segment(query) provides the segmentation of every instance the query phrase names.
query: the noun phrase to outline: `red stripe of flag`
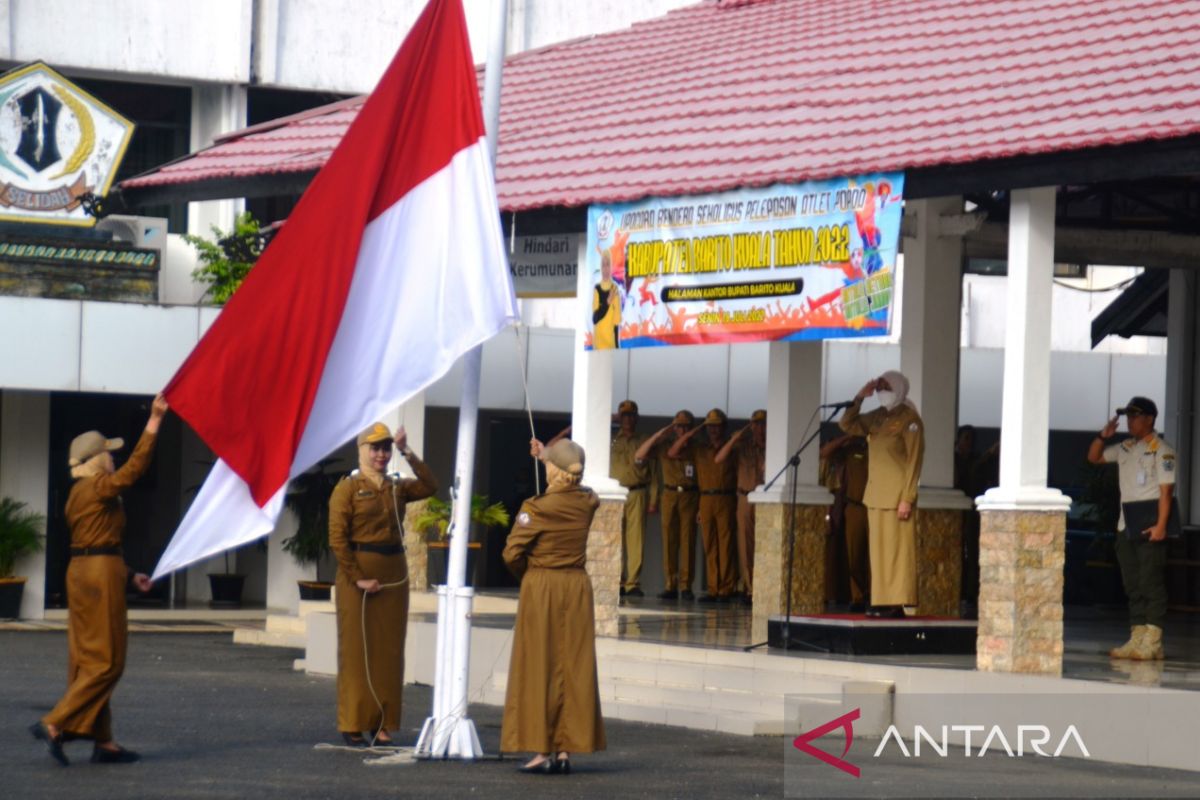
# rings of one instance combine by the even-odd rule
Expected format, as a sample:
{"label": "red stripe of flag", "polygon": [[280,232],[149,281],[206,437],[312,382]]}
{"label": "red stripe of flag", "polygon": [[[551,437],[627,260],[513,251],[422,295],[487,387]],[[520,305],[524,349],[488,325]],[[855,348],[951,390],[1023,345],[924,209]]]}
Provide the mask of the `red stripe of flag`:
{"label": "red stripe of flag", "polygon": [[264,505],[288,479],[344,308],[364,230],[368,223],[423,181],[448,165],[456,153],[478,141],[485,133],[461,0],[431,0],[339,145],[251,273],[164,390],[170,405],[247,484],[256,503]]}

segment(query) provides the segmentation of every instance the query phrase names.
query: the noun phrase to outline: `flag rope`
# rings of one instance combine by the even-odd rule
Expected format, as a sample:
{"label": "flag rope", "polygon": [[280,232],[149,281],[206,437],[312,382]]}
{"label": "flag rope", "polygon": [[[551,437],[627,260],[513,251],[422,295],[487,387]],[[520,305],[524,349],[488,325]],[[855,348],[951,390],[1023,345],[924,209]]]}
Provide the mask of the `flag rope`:
{"label": "flag rope", "polygon": [[[513,328],[517,344],[517,351],[522,379],[525,404],[532,438],[536,438],[527,378],[527,367],[521,341],[519,322]],[[535,494],[540,495],[540,478],[538,470],[538,457],[530,455],[534,462],[533,468],[535,484]],[[528,333],[525,341],[530,341]]]}

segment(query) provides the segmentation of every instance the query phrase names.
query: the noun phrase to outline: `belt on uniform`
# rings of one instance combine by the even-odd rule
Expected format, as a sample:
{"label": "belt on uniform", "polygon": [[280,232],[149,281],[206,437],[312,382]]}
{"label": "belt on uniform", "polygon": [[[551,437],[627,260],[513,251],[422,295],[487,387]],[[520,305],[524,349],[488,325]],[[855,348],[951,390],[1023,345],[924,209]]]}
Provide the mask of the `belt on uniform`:
{"label": "belt on uniform", "polygon": [[630,491],[646,489],[650,485],[647,483],[642,483],[630,486],[625,486],[625,488]]}
{"label": "belt on uniform", "polygon": [[349,546],[352,551],[358,551],[386,555],[394,555],[403,552],[403,547],[399,544],[380,544],[357,542],[350,542]]}
{"label": "belt on uniform", "polygon": [[697,491],[695,486],[673,485],[664,485],[664,489],[674,492],[681,493]]}
{"label": "belt on uniform", "polygon": [[701,490],[701,495],[718,496],[728,496],[736,494],[734,489],[713,489],[711,490]]}
{"label": "belt on uniform", "polygon": [[121,555],[123,551],[119,545],[111,546],[81,547],[69,547],[69,553],[72,557],[77,556],[84,556]]}

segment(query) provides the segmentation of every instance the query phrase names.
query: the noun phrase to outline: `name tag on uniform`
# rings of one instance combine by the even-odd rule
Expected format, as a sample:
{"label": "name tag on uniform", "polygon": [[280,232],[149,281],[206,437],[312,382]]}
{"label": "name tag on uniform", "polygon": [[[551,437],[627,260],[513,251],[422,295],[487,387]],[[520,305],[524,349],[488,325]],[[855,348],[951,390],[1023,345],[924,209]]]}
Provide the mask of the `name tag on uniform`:
{"label": "name tag on uniform", "polygon": [[361,489],[357,491],[357,496],[361,498],[373,497],[376,496],[376,492],[372,490],[365,489]]}
{"label": "name tag on uniform", "polygon": [[1146,485],[1147,481],[1147,474],[1145,469],[1139,469],[1136,474],[1136,481],[1137,485],[1142,486]]}
{"label": "name tag on uniform", "polygon": [[690,463],[685,465],[685,476],[689,478],[694,478],[694,466]]}

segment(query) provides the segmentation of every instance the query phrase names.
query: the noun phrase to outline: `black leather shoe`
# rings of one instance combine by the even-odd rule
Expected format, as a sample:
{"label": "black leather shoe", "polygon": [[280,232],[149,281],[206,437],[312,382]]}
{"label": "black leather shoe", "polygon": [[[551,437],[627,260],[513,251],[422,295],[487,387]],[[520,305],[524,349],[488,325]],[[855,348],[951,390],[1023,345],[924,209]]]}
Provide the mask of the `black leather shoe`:
{"label": "black leather shoe", "polygon": [[716,595],[709,594],[705,594],[700,597],[697,602],[704,604],[714,604],[720,602],[721,598]]}
{"label": "black leather shoe", "polygon": [[342,732],[341,735],[346,746],[353,747],[367,747],[368,743],[366,739],[359,734],[350,733],[346,732]]}
{"label": "black leather shoe", "polygon": [[633,587],[625,592],[626,597],[636,598],[640,598],[644,597],[644,592],[638,587]]}
{"label": "black leather shoe", "polygon": [[557,759],[555,763],[557,773],[565,775],[570,774],[571,768],[569,759],[564,758],[562,759]]}
{"label": "black leather shoe", "polygon": [[39,721],[28,727],[34,738],[45,743],[49,753],[61,766],[69,766],[69,761],[63,749],[63,736],[61,732],[57,735],[52,737],[43,722]]}
{"label": "black leather shoe", "polygon": [[862,603],[851,603],[848,608],[848,612],[852,614],[860,614],[866,612],[866,606]]}
{"label": "black leather shoe", "polygon": [[114,751],[98,747],[94,747],[90,761],[93,763],[114,764],[121,764],[134,763],[140,760],[140,755],[136,752],[119,747]]}
{"label": "black leather shoe", "polygon": [[368,746],[375,748],[391,748],[393,749],[401,746],[393,739],[382,740],[377,739],[372,743],[368,742]]}
{"label": "black leather shoe", "polygon": [[519,768],[520,772],[528,774],[556,774],[558,771],[558,766],[556,761],[548,758],[537,764],[532,766],[524,765]]}
{"label": "black leather shoe", "polygon": [[663,600],[677,600],[679,597],[679,592],[675,590],[665,590],[657,594],[657,598]]}
{"label": "black leather shoe", "polygon": [[694,593],[690,589],[686,589],[681,591],[680,598],[685,601],[694,601],[695,597]]}

